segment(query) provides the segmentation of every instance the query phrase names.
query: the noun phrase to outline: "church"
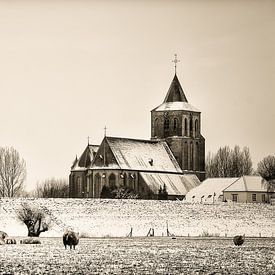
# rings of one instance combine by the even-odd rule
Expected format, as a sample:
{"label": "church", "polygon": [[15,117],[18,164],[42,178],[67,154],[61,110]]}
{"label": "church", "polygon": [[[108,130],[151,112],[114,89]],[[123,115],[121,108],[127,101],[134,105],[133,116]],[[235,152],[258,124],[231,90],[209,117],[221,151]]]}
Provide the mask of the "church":
{"label": "church", "polygon": [[143,199],[158,199],[160,190],[166,189],[168,199],[183,199],[188,191],[197,186],[205,179],[205,140],[201,133],[201,112],[190,104],[187,99],[177,76],[176,71],[176,64],[177,60],[175,57],[175,74],[167,93],[163,103],[151,111],[151,140],[145,140],[105,136],[100,145],[94,145],[88,144],[81,156],[75,159],[71,168],[69,179],[69,196],[73,198],[98,198],[102,197],[102,192],[104,188],[126,188],[137,194],[137,197]]}

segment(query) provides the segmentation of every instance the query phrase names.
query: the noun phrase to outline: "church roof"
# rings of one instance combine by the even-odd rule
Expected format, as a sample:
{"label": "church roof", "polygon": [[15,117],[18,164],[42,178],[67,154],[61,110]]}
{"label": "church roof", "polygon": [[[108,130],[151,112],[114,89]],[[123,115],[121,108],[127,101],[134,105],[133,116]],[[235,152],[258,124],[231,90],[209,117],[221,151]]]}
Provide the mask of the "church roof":
{"label": "church roof", "polygon": [[[174,173],[183,173],[177,162],[166,142],[162,141],[158,141],[144,140],[124,138],[110,137],[105,137],[106,142],[107,142],[112,153],[120,169],[130,170],[149,171],[158,171]],[[92,168],[95,168],[92,164]]]}
{"label": "church roof", "polygon": [[153,110],[154,111],[175,111],[182,110],[195,112],[199,112],[201,111],[190,104],[186,102],[165,102],[163,103]]}
{"label": "church roof", "polygon": [[82,154],[79,159],[76,158],[71,169],[71,170],[75,171],[78,170],[82,170],[90,166],[99,147],[99,145],[89,145],[91,144],[87,145],[87,146]]}
{"label": "church roof", "polygon": [[171,83],[168,91],[166,96],[164,100],[164,102],[188,102],[183,90],[179,81],[176,74],[175,75]]}
{"label": "church roof", "polygon": [[165,98],[163,103],[154,109],[152,110],[155,111],[160,111],[181,110],[197,112],[201,112],[199,110],[190,104],[188,102],[180,83],[178,79],[176,74],[175,74]]}
{"label": "church roof", "polygon": [[165,183],[166,189],[168,193],[168,195],[186,195],[187,192],[193,188],[199,185],[200,183],[199,179],[194,175],[183,175],[163,173],[159,173],[141,172],[140,174],[143,179],[148,186],[153,192],[154,194],[158,194],[160,187],[164,188],[163,187]]}

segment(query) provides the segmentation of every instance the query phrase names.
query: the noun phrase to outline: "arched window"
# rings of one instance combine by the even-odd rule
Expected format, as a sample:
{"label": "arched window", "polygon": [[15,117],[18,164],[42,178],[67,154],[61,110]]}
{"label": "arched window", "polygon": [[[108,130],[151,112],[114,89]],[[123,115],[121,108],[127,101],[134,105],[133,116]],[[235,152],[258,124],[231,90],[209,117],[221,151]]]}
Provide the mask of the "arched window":
{"label": "arched window", "polygon": [[184,123],[184,135],[187,136],[188,136],[188,123],[187,118],[185,118]]}
{"label": "arched window", "polygon": [[188,170],[188,145],[187,141],[185,141],[184,146],[184,170]]}
{"label": "arched window", "polygon": [[178,135],[177,134],[177,130],[178,130],[179,123],[177,118],[174,118],[173,128],[174,134]]}
{"label": "arched window", "polygon": [[129,179],[129,188],[135,190],[136,190],[135,177],[136,179],[135,174],[130,174]]}
{"label": "arched window", "polygon": [[169,134],[169,123],[170,123],[168,118],[165,118],[164,123],[164,135],[166,138]]}
{"label": "arched window", "polygon": [[196,142],[195,157],[194,155],[195,159],[195,170],[198,171],[199,171],[199,146],[198,142]]}
{"label": "arched window", "polygon": [[159,120],[157,117],[154,122],[154,135],[155,137],[159,137],[159,131],[160,133],[159,124]]}
{"label": "arched window", "polygon": [[191,141],[190,148],[190,170],[194,170],[194,149],[193,144]]}
{"label": "arched window", "polygon": [[79,175],[77,178],[77,197],[82,197],[82,179]]}
{"label": "arched window", "polygon": [[127,175],[125,172],[123,175],[123,184],[125,188],[127,185]]}
{"label": "arched window", "polygon": [[90,191],[90,178],[88,175],[86,185],[86,192],[89,193]]}
{"label": "arched window", "polygon": [[110,188],[112,186],[113,188],[116,184],[116,176],[112,173],[109,177],[109,184]]}
{"label": "arched window", "polygon": [[94,192],[94,196],[95,198],[99,198],[100,197],[100,193],[101,189],[100,191],[101,187],[100,189],[101,183],[101,178],[99,174],[97,173],[95,176]]}
{"label": "arched window", "polygon": [[193,122],[192,115],[190,118],[189,125],[190,137],[194,136],[193,135]]}
{"label": "arched window", "polygon": [[195,137],[198,137],[199,135],[198,122],[197,118],[195,121]]}

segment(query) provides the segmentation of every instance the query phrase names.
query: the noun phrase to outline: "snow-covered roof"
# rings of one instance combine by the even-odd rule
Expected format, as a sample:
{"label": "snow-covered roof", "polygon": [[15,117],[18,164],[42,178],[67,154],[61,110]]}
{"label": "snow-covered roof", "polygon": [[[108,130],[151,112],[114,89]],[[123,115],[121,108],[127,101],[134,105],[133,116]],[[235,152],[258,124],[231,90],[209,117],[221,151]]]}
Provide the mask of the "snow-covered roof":
{"label": "snow-covered roof", "polygon": [[236,181],[225,189],[224,192],[267,192],[268,186],[268,182],[265,180],[260,176],[243,176]]}
{"label": "snow-covered roof", "polygon": [[154,109],[152,110],[155,111],[173,111],[182,110],[187,111],[200,112],[199,110],[190,104],[189,104],[179,81],[176,74],[175,74],[165,98],[163,103]]}
{"label": "snow-covered roof", "polygon": [[94,158],[97,151],[98,151],[99,145],[90,145],[89,143],[82,154],[79,159],[76,158],[71,169],[71,171],[83,171],[91,165],[92,161]]}
{"label": "snow-covered roof", "polygon": [[173,111],[182,110],[187,111],[200,112],[200,110],[196,108],[187,102],[165,102],[163,103],[154,109],[154,111],[170,111],[175,110]]}
{"label": "snow-covered roof", "polygon": [[194,175],[181,175],[175,174],[161,173],[139,172],[140,175],[148,186],[151,189],[154,194],[158,194],[160,187],[164,188],[163,187],[165,183],[166,189],[168,193],[168,195],[179,195],[184,196],[189,191],[200,183],[199,179]]}
{"label": "snow-covered roof", "polygon": [[117,163],[121,169],[127,169],[143,171],[156,171],[178,173],[183,173],[177,162],[166,142],[162,141],[140,140],[136,139],[122,138],[110,137],[106,137],[106,140],[115,158]]}
{"label": "snow-covered roof", "polygon": [[209,178],[205,180],[200,184],[200,185],[188,192],[186,196],[186,200],[190,202],[200,202],[202,197],[204,201],[207,197],[213,201],[213,196],[215,197],[214,199],[216,200],[223,194],[223,190],[229,186],[233,183],[239,179],[237,178]]}

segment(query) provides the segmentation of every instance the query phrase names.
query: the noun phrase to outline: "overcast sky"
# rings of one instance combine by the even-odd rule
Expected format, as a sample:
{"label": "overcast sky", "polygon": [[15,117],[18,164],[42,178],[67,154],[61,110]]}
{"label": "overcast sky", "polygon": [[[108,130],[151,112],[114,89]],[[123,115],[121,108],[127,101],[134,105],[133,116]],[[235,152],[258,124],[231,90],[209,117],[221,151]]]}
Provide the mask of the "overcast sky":
{"label": "overcast sky", "polygon": [[255,167],[264,156],[275,153],[275,5],[274,1],[149,1],[49,1],[0,1],[0,146],[14,146],[27,162],[27,186],[29,190],[39,181],[53,177],[68,177],[73,159],[82,152],[87,144],[87,135],[93,144],[100,144],[106,124],[108,136],[131,137],[145,139],[150,138],[150,111],[163,101],[174,74],[172,59],[175,52],[181,61],[178,65],[178,76],[189,102],[202,111],[202,132],[206,140],[206,152],[214,152],[221,146],[228,145],[232,147],[236,144],[249,147]]}

